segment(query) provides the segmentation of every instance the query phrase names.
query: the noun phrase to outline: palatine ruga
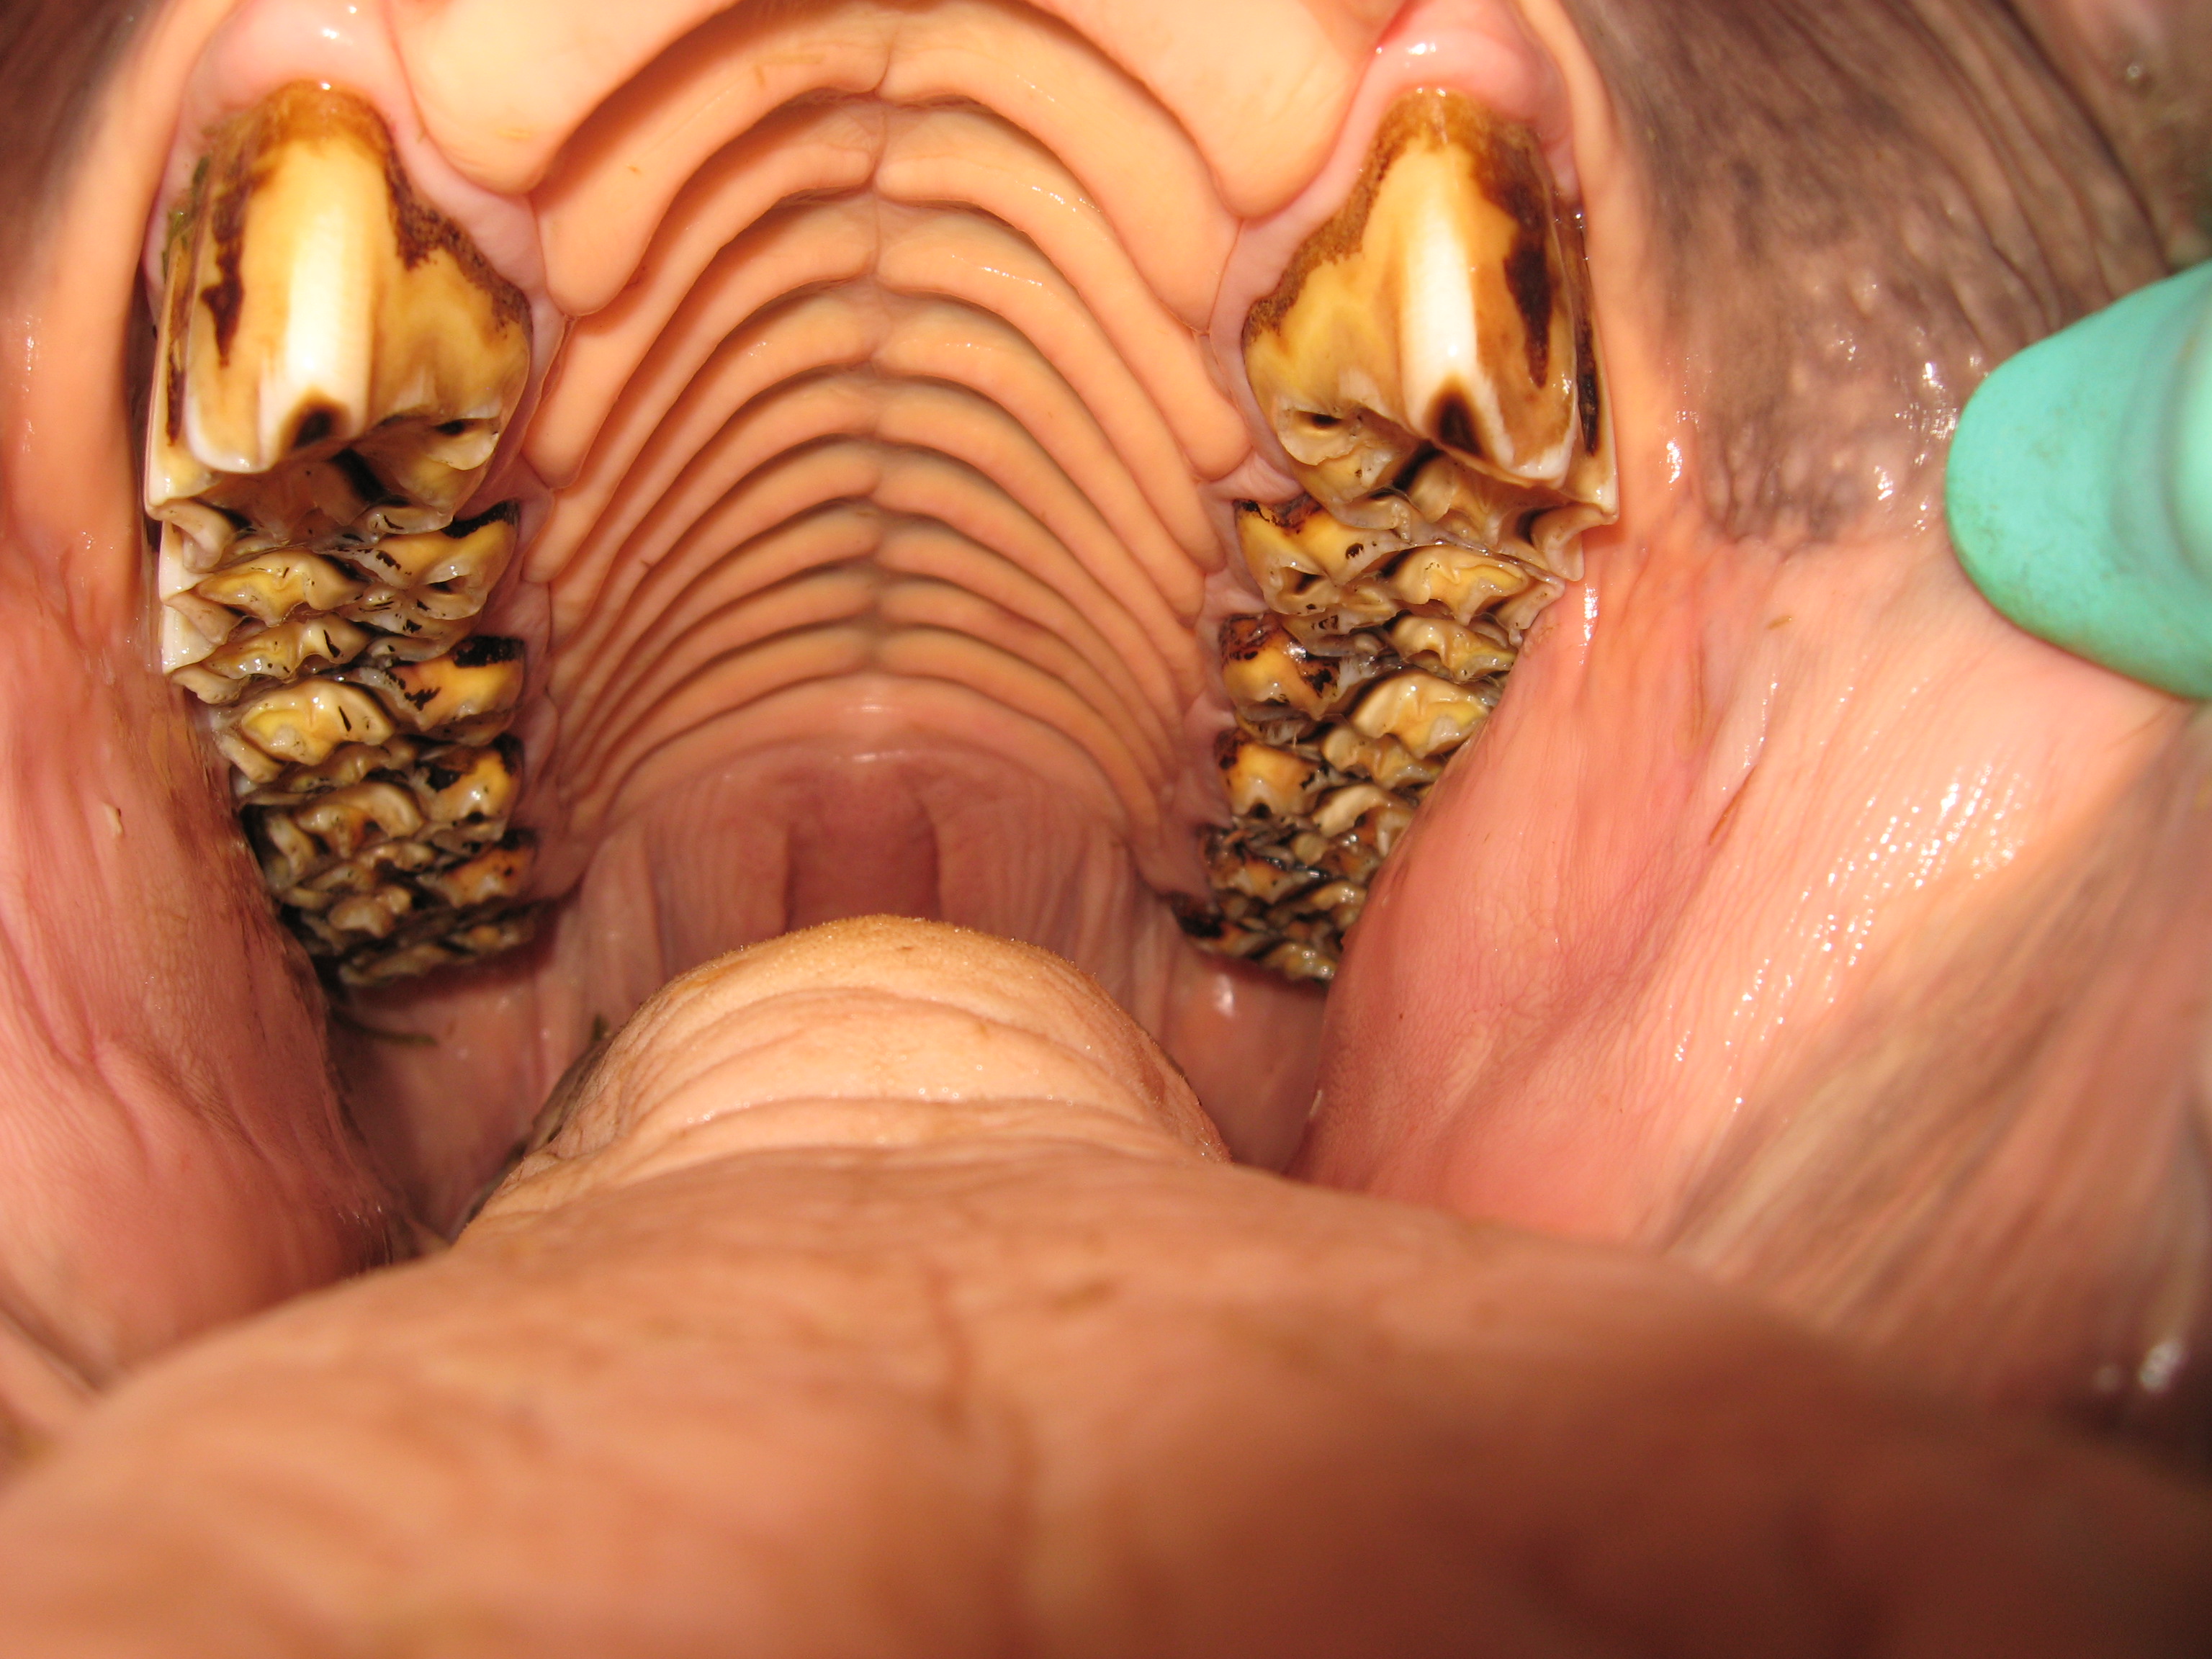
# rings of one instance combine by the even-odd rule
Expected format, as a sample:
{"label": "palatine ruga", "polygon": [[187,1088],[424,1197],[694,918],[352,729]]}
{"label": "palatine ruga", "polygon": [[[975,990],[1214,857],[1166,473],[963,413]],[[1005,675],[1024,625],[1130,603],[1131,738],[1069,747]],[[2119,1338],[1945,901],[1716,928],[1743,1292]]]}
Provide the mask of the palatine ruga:
{"label": "palatine ruga", "polygon": [[[168,229],[146,453],[145,506],[159,526],[163,668],[206,706],[211,738],[232,766],[240,816],[284,919],[338,982],[373,985],[508,949],[531,936],[530,839],[510,827],[523,757],[507,731],[526,684],[520,643],[475,631],[517,548],[516,506],[474,501],[531,376],[529,307],[458,228],[413,191],[378,113],[345,91],[300,82],[221,125]],[[1353,193],[1249,315],[1243,345],[1254,396],[1306,493],[1287,504],[1238,503],[1238,546],[1267,610],[1226,619],[1218,642],[1234,722],[1215,745],[1233,822],[1205,834],[1211,900],[1178,904],[1184,928],[1208,948],[1325,981],[1375,873],[1445,763],[1489,718],[1530,621],[1578,574],[1580,533],[1614,517],[1616,483],[1577,215],[1559,204],[1536,140],[1456,93],[1418,89],[1388,111]]]}

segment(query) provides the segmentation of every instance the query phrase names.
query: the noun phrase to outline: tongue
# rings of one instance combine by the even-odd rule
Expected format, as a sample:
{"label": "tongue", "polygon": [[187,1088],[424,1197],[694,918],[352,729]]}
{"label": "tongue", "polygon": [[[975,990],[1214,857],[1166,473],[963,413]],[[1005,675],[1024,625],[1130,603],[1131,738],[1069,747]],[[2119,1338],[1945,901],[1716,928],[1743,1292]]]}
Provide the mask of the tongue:
{"label": "tongue", "polygon": [[965,930],[876,916],[802,931],[716,961],[672,981],[556,1091],[534,1138],[539,1143],[484,1212],[495,1223],[742,1152],[1041,1139],[1079,1142],[1151,1156],[1225,1159],[1226,1149],[1178,1072],[1092,981],[1048,953]]}

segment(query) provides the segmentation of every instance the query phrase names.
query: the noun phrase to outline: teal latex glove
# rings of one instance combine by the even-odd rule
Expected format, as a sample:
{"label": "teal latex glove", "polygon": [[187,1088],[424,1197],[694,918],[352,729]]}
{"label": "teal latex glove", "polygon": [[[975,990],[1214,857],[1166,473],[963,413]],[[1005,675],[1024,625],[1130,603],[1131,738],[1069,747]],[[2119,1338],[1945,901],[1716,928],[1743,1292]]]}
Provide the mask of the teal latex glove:
{"label": "teal latex glove", "polygon": [[1968,403],[1948,462],[1947,510],[1953,542],[1966,573],[1995,607],[2025,630],[2120,673],[2188,698],[2212,698],[2212,263],[2148,287],[2044,340],[2002,365]]}

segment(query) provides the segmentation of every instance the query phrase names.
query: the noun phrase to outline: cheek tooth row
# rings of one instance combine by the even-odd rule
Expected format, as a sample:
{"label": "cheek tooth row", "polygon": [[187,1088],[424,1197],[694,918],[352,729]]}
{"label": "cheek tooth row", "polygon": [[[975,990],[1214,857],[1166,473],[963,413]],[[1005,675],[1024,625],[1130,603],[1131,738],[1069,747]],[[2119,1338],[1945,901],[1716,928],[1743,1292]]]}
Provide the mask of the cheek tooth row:
{"label": "cheek tooth row", "polygon": [[521,642],[475,633],[477,620],[515,556],[520,513],[511,501],[459,521],[521,399],[531,371],[527,306],[458,229],[410,193],[380,116],[353,94],[303,83],[281,88],[219,128],[169,230],[147,449],[146,507],[159,525],[163,667],[207,707],[211,739],[231,765],[240,817],[287,924],[339,981],[371,986],[507,950],[529,939],[531,839],[508,824],[521,780],[521,747],[504,733],[525,688]]}
{"label": "cheek tooth row", "polygon": [[[306,84],[283,88],[219,129],[169,234],[147,450],[147,509],[160,524],[164,669],[208,707],[211,738],[234,767],[240,817],[287,922],[338,981],[370,985],[506,949],[529,937],[529,838],[509,829],[522,755],[503,734],[525,685],[520,643],[472,632],[515,552],[518,514],[511,502],[458,524],[521,399],[530,373],[528,307],[455,228],[412,196],[379,117],[351,94]],[[1308,493],[1288,505],[1238,504],[1237,541],[1267,613],[1231,618],[1218,639],[1224,684],[1237,719],[1216,753],[1234,822],[1206,836],[1212,902],[1180,904],[1184,927],[1206,945],[1301,978],[1328,980],[1374,875],[1446,762],[1489,718],[1528,625],[1577,573],[1580,532],[1614,516],[1614,481],[1577,219],[1558,210],[1538,146],[1456,94],[1417,91],[1393,106],[1347,207],[1313,236],[1246,325],[1245,359],[1255,396]]]}
{"label": "cheek tooth row", "polygon": [[1253,307],[1243,343],[1254,394],[1308,493],[1287,505],[1237,504],[1239,549],[1267,612],[1228,617],[1218,640],[1224,687],[1236,718],[1216,747],[1233,822],[1205,833],[1211,900],[1178,904],[1185,932],[1216,952],[1258,961],[1293,979],[1328,981],[1372,878],[1451,754],[1476,737],[1497,705],[1528,626],[1580,573],[1581,533],[1616,516],[1616,481],[1577,219],[1558,206],[1540,148],[1525,129],[1497,121],[1462,94],[1424,89],[1403,95],[1384,118],[1348,204],[1304,243],[1277,289]]}

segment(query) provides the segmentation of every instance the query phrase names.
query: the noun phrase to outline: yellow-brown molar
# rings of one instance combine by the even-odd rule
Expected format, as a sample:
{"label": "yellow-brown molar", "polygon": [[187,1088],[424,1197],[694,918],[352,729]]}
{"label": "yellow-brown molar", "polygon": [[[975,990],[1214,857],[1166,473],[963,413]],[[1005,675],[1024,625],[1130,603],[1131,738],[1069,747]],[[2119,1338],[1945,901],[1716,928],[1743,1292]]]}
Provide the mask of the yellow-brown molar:
{"label": "yellow-brown molar", "polygon": [[246,825],[261,859],[264,878],[292,927],[343,983],[370,985],[489,952],[495,942],[520,943],[529,935],[531,908],[520,902],[535,850],[528,836],[507,826],[520,781],[520,747],[506,738],[484,745],[419,744],[401,737],[382,745],[352,744],[316,769],[303,769],[246,797]]}
{"label": "yellow-brown molar", "polygon": [[1393,738],[1416,759],[1427,760],[1451,751],[1472,736],[1489,714],[1492,704],[1480,692],[1413,668],[1391,675],[1365,693],[1350,715],[1348,723],[1358,734],[1370,739]]}
{"label": "yellow-brown molar", "polygon": [[200,660],[173,670],[171,678],[210,704],[228,706],[259,682],[286,685],[313,671],[337,667],[352,661],[368,642],[368,635],[340,617],[324,616],[281,623],[252,632],[216,648]]}
{"label": "yellow-brown molar", "polygon": [[1369,778],[1388,790],[1418,793],[1441,776],[1441,763],[1415,756],[1393,734],[1370,737],[1345,724],[1329,727],[1317,745],[1322,759],[1338,772],[1348,776]]}
{"label": "yellow-brown molar", "polygon": [[488,265],[465,234],[413,192],[375,110],[349,92],[303,82],[283,88],[215,129],[187,198],[174,210],[167,246],[146,459],[146,509],[172,531],[166,550],[187,570],[205,574],[271,547],[310,547],[441,528],[474,491],[523,395],[530,372],[530,319],[524,295]]}
{"label": "yellow-brown molar", "polygon": [[538,908],[519,901],[532,864],[533,847],[526,832],[511,831],[501,841],[468,860],[426,865],[421,842],[389,841],[329,868],[284,894],[286,920],[335,979],[348,986],[376,986],[527,944],[534,933]]}
{"label": "yellow-brown molar", "polygon": [[1276,290],[1252,309],[1243,338],[1254,395],[1309,494],[1288,504],[1237,503],[1238,549],[1271,615],[1229,617],[1218,637],[1223,681],[1237,722],[1218,749],[1233,823],[1204,842],[1212,902],[1178,906],[1185,928],[1211,950],[1260,961],[1294,977],[1327,980],[1373,875],[1450,756],[1483,729],[1529,624],[1579,571],[1580,533],[1613,515],[1616,488],[1577,219],[1559,206],[1535,139],[1456,94],[1424,89],[1402,96],[1385,115],[1352,197],[1299,251]]}
{"label": "yellow-brown molar", "polygon": [[518,509],[508,501],[467,521],[410,535],[394,535],[346,551],[349,562],[370,584],[344,608],[350,620],[396,635],[406,635],[428,626],[477,617],[512,560],[517,539]]}
{"label": "yellow-brown molar", "polygon": [[440,969],[498,956],[528,944],[535,935],[538,913],[534,908],[497,908],[484,915],[456,921],[442,918],[422,938],[414,938],[407,926],[400,927],[392,940],[377,946],[354,948],[336,964],[335,973],[340,982],[349,987],[371,988],[417,976]]}
{"label": "yellow-brown molar", "polygon": [[1325,632],[1346,633],[1389,622],[1404,608],[1384,584],[1369,574],[1387,558],[1409,546],[1404,537],[1389,531],[1364,531],[1334,518],[1309,496],[1279,507],[1252,501],[1237,503],[1237,527],[1240,550],[1267,605],[1278,615],[1314,621]]}
{"label": "yellow-brown molar", "polygon": [[1221,634],[1224,681],[1237,710],[1237,725],[1218,738],[1215,754],[1235,823],[1206,833],[1204,852],[1212,902],[1179,901],[1177,911],[1185,930],[1211,951],[1256,961],[1291,977],[1325,981],[1333,975],[1344,934],[1364,907],[1366,884],[1410,820],[1422,793],[1441,775],[1443,760],[1478,730],[1497,699],[1496,672],[1511,664],[1511,650],[1454,622],[1420,617],[1430,628],[1406,632],[1407,644],[1490,673],[1462,680],[1407,664],[1389,634],[1367,630],[1327,641],[1339,654],[1322,654],[1291,635],[1289,618],[1253,616],[1228,618]]}
{"label": "yellow-brown molar", "polygon": [[1309,813],[1322,782],[1322,768],[1314,761],[1288,750],[1276,748],[1233,732],[1224,732],[1217,746],[1218,759],[1233,812],[1240,818],[1270,816],[1288,819]]}
{"label": "yellow-brown molar", "polygon": [[404,728],[427,734],[465,726],[488,737],[487,722],[503,723],[520,701],[525,682],[524,651],[519,640],[475,635],[441,655],[418,662],[357,665],[348,672],[348,678],[374,688],[394,720]]}
{"label": "yellow-brown molar", "polygon": [[210,704],[229,705],[262,682],[284,686],[307,674],[339,668],[362,658],[370,665],[418,662],[457,650],[513,556],[516,512],[510,502],[464,525],[336,550],[330,556],[284,548],[252,556],[170,599],[171,607],[192,606],[202,635],[222,641],[195,659],[172,666],[169,678]]}
{"label": "yellow-brown molar", "polygon": [[[311,860],[318,869],[331,859],[346,859],[378,840],[412,837],[443,851],[464,855],[504,835],[520,786],[520,746],[504,736],[488,744],[428,744],[401,738],[382,746],[354,745],[319,769],[303,769],[273,785],[252,791],[240,805],[265,810],[258,822],[294,824],[322,844]],[[278,886],[289,886],[306,878],[307,866],[295,864]]]}
{"label": "yellow-brown molar", "polygon": [[1310,646],[1390,623],[1409,612],[1449,617],[1465,629],[1486,617],[1501,643],[1516,646],[1528,621],[1564,589],[1560,580],[1512,556],[1491,554],[1449,542],[1411,540],[1395,530],[1363,530],[1340,521],[1310,496],[1280,507],[1247,501],[1237,504],[1237,539],[1245,562],[1270,610],[1285,617],[1291,631]]}
{"label": "yellow-brown molar", "polygon": [[1302,246],[1277,289],[1252,308],[1244,331],[1245,365],[1257,404],[1307,491],[1343,525],[1509,556],[1559,575],[1574,576],[1572,537],[1614,514],[1617,489],[1577,219],[1559,204],[1534,137],[1455,92],[1423,88],[1403,94],[1384,115],[1359,180],[1344,207]]}
{"label": "yellow-brown molar", "polygon": [[534,850],[528,836],[508,826],[520,787],[521,747],[500,733],[523,689],[525,662],[518,641],[476,635],[441,657],[420,663],[358,664],[345,672],[364,683],[319,676],[273,689],[219,719],[216,741],[240,771],[242,819],[287,924],[343,984],[375,985],[508,948],[530,938],[534,909],[522,900]]}
{"label": "yellow-brown molar", "polygon": [[397,665],[357,664],[345,671],[346,679],[317,676],[265,692],[220,718],[216,729],[218,746],[255,787],[273,786],[290,768],[320,769],[343,748],[383,745],[398,732],[439,736],[450,741],[485,742],[503,728],[523,690],[526,665],[519,641],[473,635],[437,659]]}
{"label": "yellow-brown molar", "polygon": [[1254,961],[1291,979],[1325,982],[1333,977],[1345,933],[1358,918],[1371,877],[1413,817],[1412,802],[1374,784],[1352,783],[1335,787],[1321,798],[1310,817],[1286,821],[1251,815],[1229,829],[1209,831],[1203,848],[1213,896],[1210,904],[1179,898],[1176,913],[1187,933],[1214,952]]}
{"label": "yellow-brown molar", "polygon": [[453,516],[477,489],[526,389],[531,366],[527,306],[457,228],[414,195],[380,117],[352,94],[304,84],[283,88],[220,127],[170,229],[147,453],[146,506],[162,527],[157,582],[164,606],[163,664],[173,681],[215,707],[214,740],[234,768],[242,820],[286,921],[342,982],[374,984],[509,946],[529,935],[530,839],[508,826],[519,787],[520,749],[501,736],[525,687],[520,642],[471,633],[516,552],[520,513],[511,501],[459,524]]}
{"label": "yellow-brown molar", "polygon": [[1222,673],[1232,702],[1318,722],[1340,701],[1346,690],[1338,662],[1312,654],[1279,623],[1265,617],[1241,616],[1230,618],[1224,624],[1220,638]]}
{"label": "yellow-brown molar", "polygon": [[[285,548],[251,556],[186,588],[198,617],[207,618],[202,630],[220,638],[216,630],[236,627],[240,616],[275,625],[301,611],[320,615],[337,611],[361,595],[366,586],[331,560],[301,549]],[[197,608],[216,606],[217,615]]]}
{"label": "yellow-brown molar", "polygon": [[234,781],[240,805],[290,806],[331,791],[348,787],[380,771],[403,772],[412,767],[424,745],[412,738],[395,738],[381,744],[350,743],[339,747],[320,763],[285,768],[268,782],[258,785],[240,773]]}
{"label": "yellow-brown molar", "polygon": [[380,701],[364,688],[322,678],[312,678],[262,694],[221,718],[214,728],[217,747],[240,773],[257,786],[275,783],[289,767],[318,768],[347,745],[380,745],[393,735],[395,728]]}
{"label": "yellow-brown molar", "polygon": [[1510,672],[1518,653],[1490,627],[1480,624],[1467,626],[1427,616],[1407,615],[1396,619],[1387,631],[1391,645],[1402,659],[1462,684],[1471,684]]}

